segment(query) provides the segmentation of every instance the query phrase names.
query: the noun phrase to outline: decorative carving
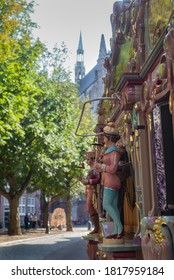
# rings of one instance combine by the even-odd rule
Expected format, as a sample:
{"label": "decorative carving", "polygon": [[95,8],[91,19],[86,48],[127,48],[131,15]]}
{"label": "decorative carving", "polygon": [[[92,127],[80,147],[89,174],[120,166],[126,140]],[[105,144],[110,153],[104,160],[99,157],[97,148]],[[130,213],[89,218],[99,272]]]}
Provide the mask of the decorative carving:
{"label": "decorative carving", "polygon": [[166,54],[167,55],[169,59],[174,60],[174,47],[173,49],[174,43],[174,27],[172,27],[167,34],[164,41],[164,47]]}
{"label": "decorative carving", "polygon": [[[162,97],[166,94],[166,91],[164,91],[167,87],[167,79],[161,79],[158,75],[157,78],[152,81],[152,85],[150,91],[150,96],[153,101]],[[159,94],[162,93],[164,94]],[[153,103],[154,105],[154,102]]]}
{"label": "decorative carving", "polygon": [[136,129],[135,128],[134,135],[135,149],[135,150],[136,159],[138,166],[140,166],[140,162],[139,147],[139,137],[140,135],[138,130]]}
{"label": "decorative carving", "polygon": [[139,101],[135,103],[134,106],[135,113],[139,112],[141,109],[141,105],[140,101]]}
{"label": "decorative carving", "polygon": [[154,107],[156,101],[160,99],[166,95],[169,89],[168,88],[168,81],[166,78],[166,73],[167,65],[165,59],[164,61],[164,56],[162,56],[160,67],[161,67],[161,73],[156,75],[156,78],[152,80],[152,76],[153,75],[149,74],[148,80],[143,83],[140,97],[141,107],[142,111],[145,113],[151,112]]}
{"label": "decorative carving", "polygon": [[157,199],[158,208],[159,210],[164,211],[166,206],[166,180],[165,176],[164,159],[164,155],[162,139],[162,130],[161,125],[160,110],[158,106],[154,106],[156,107],[153,110],[153,124],[154,132],[153,136],[154,154],[154,162],[156,163],[154,167],[154,170],[156,170],[155,175],[156,173],[156,184],[158,200]]}
{"label": "decorative carving", "polygon": [[151,79],[149,80],[144,82],[142,86],[142,89],[140,97],[141,107],[142,111],[144,112],[148,111],[147,110],[150,106],[150,94],[151,82],[152,84]]}
{"label": "decorative carving", "polygon": [[134,137],[133,132],[129,137],[130,148],[129,152],[130,150],[130,155],[133,167],[133,169],[135,165],[134,158]]}
{"label": "decorative carving", "polygon": [[148,260],[168,260],[173,259],[173,245],[172,243],[173,237],[174,221],[173,216],[165,216],[161,217],[161,216],[157,217],[153,216],[154,217],[145,217],[142,219],[141,234],[142,237],[141,242],[142,251],[143,255],[143,259]]}
{"label": "decorative carving", "polygon": [[130,112],[125,112],[124,119],[124,123],[130,124],[131,122],[131,116]]}
{"label": "decorative carving", "polygon": [[105,111],[105,108],[104,107],[100,107],[97,109],[97,113],[100,115],[103,115]]}
{"label": "decorative carving", "polygon": [[132,13],[133,16],[131,20],[131,25],[134,25],[136,23],[139,10],[140,2],[140,0],[137,0],[133,2]]}
{"label": "decorative carving", "polygon": [[[148,27],[147,32],[148,30],[148,37],[146,37],[147,41],[148,39],[149,51],[153,48],[158,44],[158,40],[164,35],[164,30],[165,30],[168,23],[168,20],[171,14],[173,7],[172,1],[165,1],[161,0],[155,1],[156,0],[150,1],[148,1],[146,0],[148,9],[147,8],[146,24]],[[160,10],[160,14],[159,12]]]}
{"label": "decorative carving", "polygon": [[121,1],[116,1],[115,3],[114,1],[113,8],[113,12],[110,17],[110,19],[112,30],[112,37],[115,38],[116,36],[117,31],[120,29],[120,15],[122,11],[122,5],[123,5]]}
{"label": "decorative carving", "polygon": [[98,118],[98,124],[101,125],[105,123],[105,117],[103,115],[99,115]]}
{"label": "decorative carving", "polygon": [[104,64],[103,65],[107,71],[106,75],[104,79],[106,91],[109,94],[105,94],[110,96],[110,92],[111,93],[113,89],[114,75],[114,69],[111,64],[110,62],[110,58],[108,57],[107,56],[104,60]]}
{"label": "decorative carving", "polygon": [[133,107],[134,103],[138,101],[139,100],[139,96],[140,95],[136,94],[135,86],[133,85],[134,86],[130,85],[132,86],[127,86],[123,92],[122,92],[120,101],[122,109],[127,110],[131,110]]}
{"label": "decorative carving", "polygon": [[113,5],[113,12],[110,17],[110,19],[112,30],[112,38],[110,39],[111,55],[111,62],[112,66],[117,65],[119,61],[120,50],[121,46],[125,41],[125,39],[123,34],[121,31],[121,22],[120,20],[122,11],[123,3],[120,1],[116,1]]}
{"label": "decorative carving", "polygon": [[127,7],[129,8],[123,8],[123,12],[121,18],[121,31],[126,37],[129,34],[131,26],[131,11],[130,7],[132,6]]}
{"label": "decorative carving", "polygon": [[165,38],[164,43],[164,49],[166,52],[167,63],[168,75],[168,82],[170,91],[169,102],[169,109],[172,115],[173,131],[173,138],[174,136],[174,81],[173,68],[174,54],[174,50],[173,46],[174,42],[174,27],[172,27],[169,31]]}
{"label": "decorative carving", "polygon": [[100,127],[104,127],[103,126],[105,123],[105,113],[104,115],[105,111],[105,109],[101,104],[101,107],[98,107],[97,111],[98,115],[98,121],[97,125],[99,125]]}

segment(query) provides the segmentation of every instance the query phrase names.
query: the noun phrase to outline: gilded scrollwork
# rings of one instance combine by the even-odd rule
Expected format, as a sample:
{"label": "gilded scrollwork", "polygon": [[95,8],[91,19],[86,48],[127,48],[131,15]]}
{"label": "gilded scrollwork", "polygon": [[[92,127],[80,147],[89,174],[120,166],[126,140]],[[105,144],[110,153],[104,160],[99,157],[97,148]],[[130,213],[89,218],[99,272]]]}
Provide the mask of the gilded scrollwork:
{"label": "gilded scrollwork", "polygon": [[140,166],[140,162],[139,149],[139,135],[140,137],[139,132],[137,129],[135,129],[134,134],[135,148],[136,159],[138,166]]}
{"label": "gilded scrollwork", "polygon": [[137,101],[134,105],[134,107],[135,113],[139,112],[141,109],[141,105],[140,101]]}
{"label": "gilded scrollwork", "polygon": [[149,131],[151,132],[152,130],[152,117],[150,113],[148,113],[146,117],[147,125]]}
{"label": "gilded scrollwork", "polygon": [[172,260],[173,258],[173,236],[172,231],[173,233],[174,224],[173,217],[169,216],[157,216],[159,217],[154,216],[152,217],[144,217],[141,222],[141,235],[142,237],[141,242],[143,257],[144,259],[149,260],[155,259],[158,260]]}
{"label": "gilded scrollwork", "polygon": [[130,155],[133,167],[133,169],[135,165],[134,160],[134,137],[132,133],[131,135],[129,135],[130,150]]}

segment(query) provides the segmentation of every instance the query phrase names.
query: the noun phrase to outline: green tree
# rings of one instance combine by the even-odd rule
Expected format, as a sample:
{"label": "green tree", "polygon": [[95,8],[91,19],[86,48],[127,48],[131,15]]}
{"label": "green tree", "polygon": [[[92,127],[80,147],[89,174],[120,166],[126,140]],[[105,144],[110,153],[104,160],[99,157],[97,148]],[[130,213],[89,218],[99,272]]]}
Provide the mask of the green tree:
{"label": "green tree", "polygon": [[[79,136],[74,136],[74,132],[77,126],[77,120],[74,124],[73,134],[71,132],[67,138],[67,140],[64,144],[64,148],[65,152],[61,159],[63,159],[65,168],[62,168],[63,176],[66,180],[65,184],[66,186],[63,190],[63,194],[67,201],[67,231],[72,231],[72,223],[71,219],[72,213],[72,198],[77,196],[80,193],[84,193],[85,190],[83,185],[79,183],[78,178],[83,176],[86,171],[83,169],[85,156],[85,152],[90,149],[92,149],[91,145],[92,145],[93,140],[92,136],[91,138]],[[94,117],[88,107],[87,113],[83,119],[83,126],[81,129],[81,133],[87,133],[90,129],[94,122]],[[73,110],[73,113],[77,116],[77,111]],[[80,118],[80,109],[78,115]]]}
{"label": "green tree", "polygon": [[[78,195],[78,193],[84,192],[84,187],[78,182],[78,177],[83,175],[84,171],[82,167],[82,163],[84,160],[85,153],[91,143],[92,139],[81,137],[77,137],[74,133],[76,129],[77,125],[77,121],[80,115],[80,103],[79,99],[76,94],[74,99],[71,91],[66,90],[66,94],[61,97],[67,99],[64,108],[62,108],[64,114],[62,119],[63,125],[60,133],[54,135],[54,140],[55,146],[51,145],[42,156],[44,155],[44,160],[42,161],[43,167],[40,171],[41,176],[35,178],[35,182],[32,182],[36,189],[40,189],[44,190],[44,194],[51,195],[54,200],[56,196],[57,197],[64,197],[67,201],[67,230],[72,230],[71,217],[71,206],[72,198]],[[90,123],[89,120],[89,111],[88,113],[88,117],[84,123],[83,128],[84,133],[89,130]],[[53,103],[55,100],[53,97]],[[45,217],[45,222],[47,219]],[[60,125],[60,119],[59,122]]]}
{"label": "green tree", "polygon": [[[70,81],[68,72],[64,69],[63,64],[67,56],[67,50],[63,44],[60,48],[55,47],[53,51],[49,52],[45,46],[38,40],[34,40],[32,36],[32,28],[36,26],[30,21],[30,13],[32,12],[33,2],[29,4],[25,1],[20,0],[15,2],[10,1],[1,1],[1,12],[0,41],[0,194],[8,199],[10,206],[9,229],[9,234],[14,235],[21,234],[19,214],[19,200],[26,189],[35,188],[43,188],[45,192],[54,195],[67,195],[67,186],[74,184],[74,180],[78,175],[76,164],[80,162],[87,145],[86,140],[75,137],[74,133],[79,111],[79,102],[75,87]],[[14,25],[10,20],[14,19]],[[9,186],[8,191],[5,186]]]}
{"label": "green tree", "polygon": [[[32,176],[32,172],[28,162],[27,154],[29,143],[32,139],[25,140],[27,132],[23,127],[26,119],[30,111],[31,106],[36,102],[36,96],[39,89],[37,85],[33,80],[33,76],[35,75],[35,65],[43,50],[43,46],[39,40],[34,41],[32,37],[32,32],[33,24],[30,19],[29,15],[32,9],[32,3],[28,4],[24,1],[7,1],[1,1],[0,6],[1,13],[0,14],[0,77],[0,194],[4,195],[10,202],[10,218],[9,234],[20,234],[18,206],[20,197],[30,182]],[[7,192],[5,187],[8,183],[11,191]]]}
{"label": "green tree", "polygon": [[[44,157],[40,166],[39,177],[35,176],[35,182],[33,182],[35,189],[39,188],[43,190],[45,194],[50,195],[55,199],[55,197],[63,197],[67,199],[68,210],[67,213],[67,230],[72,230],[71,219],[71,200],[74,195],[81,191],[82,187],[78,182],[78,178],[81,174],[83,170],[80,167],[85,155],[85,151],[89,148],[89,144],[92,144],[92,139],[81,137],[77,137],[75,134],[78,120],[80,116],[82,105],[76,93],[77,91],[75,85],[70,82],[68,74],[62,67],[62,65],[65,60],[61,53],[63,52],[66,58],[67,50],[63,44],[61,50],[55,47],[52,54],[50,53],[44,53],[42,63],[43,75],[47,75],[49,72],[49,81],[47,87],[47,89],[51,87],[50,91],[47,90],[47,101],[44,105],[44,114],[52,120],[52,129],[49,136],[50,145],[41,156]],[[92,123],[94,123],[94,118],[89,109],[89,107],[83,120],[82,132],[88,132]],[[49,98],[48,96],[48,92],[52,92]],[[57,116],[55,109],[59,114]],[[50,136],[52,132],[52,137]]]}

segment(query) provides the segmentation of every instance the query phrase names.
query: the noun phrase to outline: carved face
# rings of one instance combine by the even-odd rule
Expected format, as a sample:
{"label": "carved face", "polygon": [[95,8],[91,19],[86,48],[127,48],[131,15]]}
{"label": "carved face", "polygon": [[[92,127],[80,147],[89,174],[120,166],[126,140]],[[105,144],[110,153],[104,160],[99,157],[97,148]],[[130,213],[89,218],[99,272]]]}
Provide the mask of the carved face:
{"label": "carved face", "polygon": [[109,141],[108,137],[104,136],[104,140],[103,138],[104,142],[104,145],[107,149]]}

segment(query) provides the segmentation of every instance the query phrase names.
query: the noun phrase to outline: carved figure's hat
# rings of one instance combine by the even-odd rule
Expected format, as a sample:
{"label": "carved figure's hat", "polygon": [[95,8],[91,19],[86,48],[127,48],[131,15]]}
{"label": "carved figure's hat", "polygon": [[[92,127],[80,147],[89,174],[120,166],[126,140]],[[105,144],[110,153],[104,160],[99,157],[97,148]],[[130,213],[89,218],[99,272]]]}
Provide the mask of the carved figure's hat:
{"label": "carved figure's hat", "polygon": [[86,154],[86,158],[92,158],[90,157],[94,158],[95,156],[95,151],[91,150],[93,151],[87,151]]}
{"label": "carved figure's hat", "polygon": [[108,122],[107,126],[105,126],[103,130],[104,132],[104,134],[117,135],[119,136],[115,128],[115,124],[112,122]]}

